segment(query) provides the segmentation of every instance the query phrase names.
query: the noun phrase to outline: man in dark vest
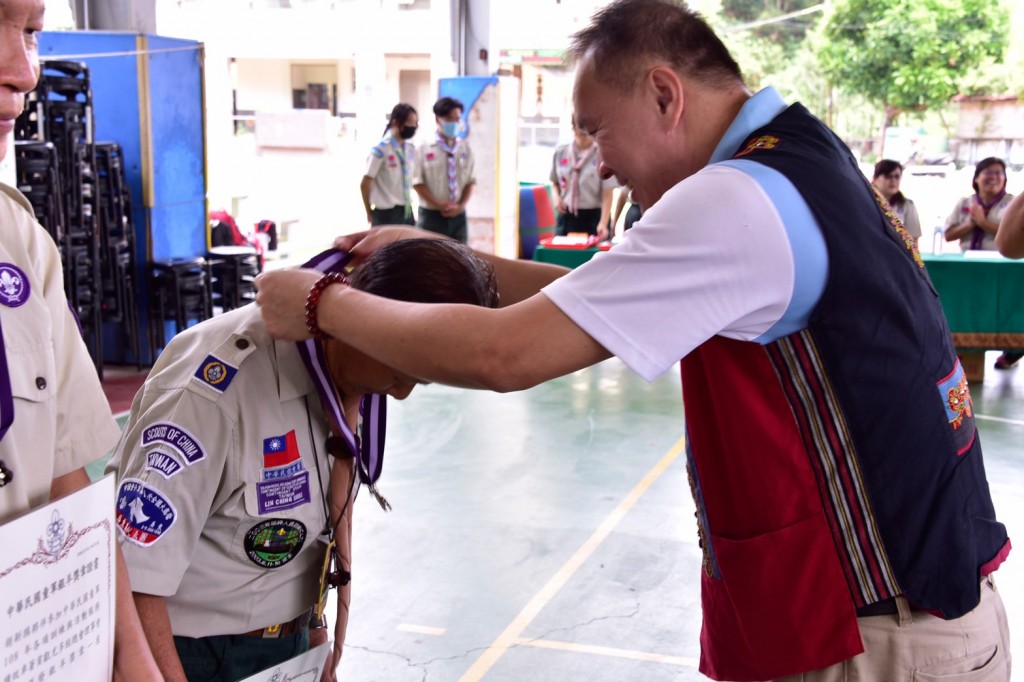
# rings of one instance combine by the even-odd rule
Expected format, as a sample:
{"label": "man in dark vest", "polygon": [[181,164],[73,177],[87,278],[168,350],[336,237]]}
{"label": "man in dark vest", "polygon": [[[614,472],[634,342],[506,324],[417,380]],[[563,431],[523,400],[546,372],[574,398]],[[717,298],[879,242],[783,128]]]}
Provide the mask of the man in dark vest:
{"label": "man in dark vest", "polygon": [[[1005,611],[991,575],[1011,550],[1005,527],[995,519],[968,387],[943,314],[911,236],[872,188],[841,141],[799,104],[787,106],[772,87],[752,95],[727,50],[703,20],[673,0],[619,0],[604,8],[573,42],[578,71],[573,100],[579,123],[600,145],[603,175],[630,187],[644,214],[620,245],[565,276],[537,264],[494,259],[504,308],[494,310],[365,302],[362,293],[331,286],[309,311],[303,306],[317,273],[274,272],[260,280],[260,301],[271,333],[294,339],[322,330],[419,379],[504,391],[522,389],[616,355],[650,381],[680,361],[687,422],[687,461],[704,555],[702,585],[704,619],[700,670],[716,680],[908,680],[915,676],[1005,680],[1009,678],[1009,637]],[[416,234],[398,231],[343,239],[343,245],[367,252],[379,242]]]}

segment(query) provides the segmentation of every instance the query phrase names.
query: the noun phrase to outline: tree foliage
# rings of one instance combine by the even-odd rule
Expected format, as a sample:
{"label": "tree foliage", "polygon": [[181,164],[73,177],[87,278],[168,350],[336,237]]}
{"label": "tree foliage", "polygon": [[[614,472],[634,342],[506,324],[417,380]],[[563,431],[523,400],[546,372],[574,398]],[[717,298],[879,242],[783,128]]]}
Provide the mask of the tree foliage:
{"label": "tree foliage", "polygon": [[983,67],[1001,61],[1008,41],[1009,25],[1007,13],[996,0],[836,0],[820,28],[818,56],[824,71],[838,88],[850,94],[857,94],[885,109],[887,124],[898,112],[930,109],[944,106]]}

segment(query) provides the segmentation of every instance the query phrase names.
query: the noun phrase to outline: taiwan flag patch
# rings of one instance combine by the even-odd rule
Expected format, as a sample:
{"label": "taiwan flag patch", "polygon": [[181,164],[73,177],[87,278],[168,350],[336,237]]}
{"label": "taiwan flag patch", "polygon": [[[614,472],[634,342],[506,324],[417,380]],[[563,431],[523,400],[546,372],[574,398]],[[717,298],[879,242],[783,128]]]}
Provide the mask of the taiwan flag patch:
{"label": "taiwan flag patch", "polygon": [[263,468],[268,469],[285,466],[300,460],[300,455],[297,445],[295,431],[293,430],[284,435],[267,438],[263,440]]}

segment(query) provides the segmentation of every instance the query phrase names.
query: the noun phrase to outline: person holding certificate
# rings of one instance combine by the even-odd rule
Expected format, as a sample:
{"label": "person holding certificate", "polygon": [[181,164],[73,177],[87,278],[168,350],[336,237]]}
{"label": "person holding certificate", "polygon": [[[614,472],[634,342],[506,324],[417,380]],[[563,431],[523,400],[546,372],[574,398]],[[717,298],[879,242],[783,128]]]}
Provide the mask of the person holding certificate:
{"label": "person holding certificate", "polygon": [[[372,484],[380,471],[383,442],[383,396],[405,399],[419,381],[330,338],[311,346],[272,340],[265,330],[257,306],[250,305],[213,318],[182,332],[168,344],[133,403],[129,419],[108,469],[118,473],[117,521],[137,603],[152,648],[166,680],[234,681],[285,661],[328,639],[322,614],[328,583],[343,589],[330,672],[338,663],[347,617],[351,508],[360,479],[382,501]],[[352,272],[349,286],[374,295],[408,302],[497,305],[497,291],[492,268],[456,241],[427,239],[396,243],[379,251]],[[320,288],[344,282],[338,271],[321,276]],[[339,252],[328,252],[310,261],[322,265]],[[360,440],[352,437],[361,419]]]}
{"label": "person holding certificate", "polygon": [[[0,222],[4,232],[0,244],[0,524],[90,484],[84,466],[104,456],[117,440],[118,430],[64,292],[63,270],[56,244],[36,220],[30,203],[19,191],[0,183]],[[43,0],[0,0],[0,158],[6,157],[14,121],[23,109],[25,94],[35,87],[40,72],[37,35],[43,29]],[[144,638],[119,559],[114,680],[157,680],[161,678]]]}

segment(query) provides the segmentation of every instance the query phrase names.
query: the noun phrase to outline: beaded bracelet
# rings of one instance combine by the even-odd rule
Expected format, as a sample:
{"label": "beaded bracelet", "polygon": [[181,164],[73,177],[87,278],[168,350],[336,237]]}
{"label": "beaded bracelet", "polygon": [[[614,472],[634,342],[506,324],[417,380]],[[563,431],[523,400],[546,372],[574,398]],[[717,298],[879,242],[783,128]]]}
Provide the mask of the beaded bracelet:
{"label": "beaded bracelet", "polygon": [[311,287],[305,303],[305,319],[308,332],[314,338],[322,340],[332,338],[321,330],[317,322],[317,307],[322,293],[325,288],[333,284],[339,283],[348,285],[348,281],[344,274],[338,272],[326,273]]}

